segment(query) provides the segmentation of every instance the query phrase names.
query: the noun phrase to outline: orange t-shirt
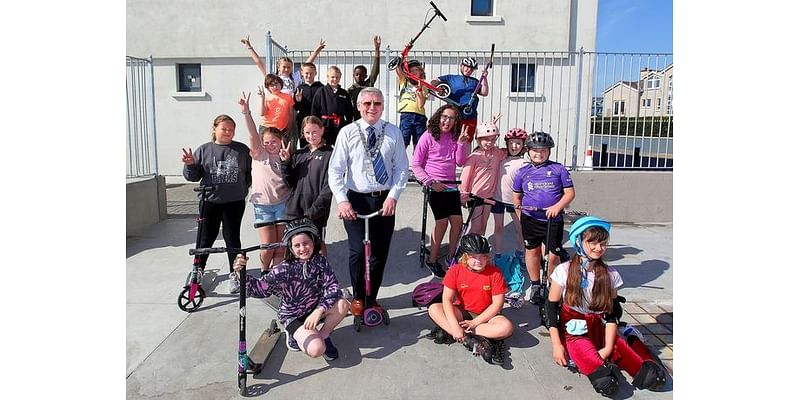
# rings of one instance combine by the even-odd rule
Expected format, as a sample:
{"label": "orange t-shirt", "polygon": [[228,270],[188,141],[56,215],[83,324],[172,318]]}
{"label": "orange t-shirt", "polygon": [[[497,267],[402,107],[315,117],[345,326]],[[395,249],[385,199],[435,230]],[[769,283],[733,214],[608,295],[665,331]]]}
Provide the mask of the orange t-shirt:
{"label": "orange t-shirt", "polygon": [[501,271],[496,266],[489,264],[481,272],[475,272],[468,269],[466,265],[458,263],[448,270],[442,282],[444,286],[448,287],[456,292],[456,304],[461,304],[467,311],[478,314],[484,311],[492,302],[492,296],[500,294],[505,294],[508,290]]}
{"label": "orange t-shirt", "polygon": [[265,97],[265,101],[267,108],[266,114],[261,114],[261,125],[268,127],[274,127],[283,131],[288,125],[289,119],[292,115],[292,108],[294,104],[294,98],[292,95],[284,93],[279,93],[275,95],[270,94]]}

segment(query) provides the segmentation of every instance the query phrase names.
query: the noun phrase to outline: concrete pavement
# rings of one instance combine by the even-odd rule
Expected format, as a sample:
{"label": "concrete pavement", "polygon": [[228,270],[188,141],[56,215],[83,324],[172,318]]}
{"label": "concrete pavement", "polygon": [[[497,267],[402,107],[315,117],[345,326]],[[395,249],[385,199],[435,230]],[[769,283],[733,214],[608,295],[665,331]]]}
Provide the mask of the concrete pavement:
{"label": "concrete pavement", "polygon": [[[252,396],[274,399],[368,399],[466,399],[501,395],[505,399],[572,399],[599,398],[585,377],[553,364],[549,337],[543,333],[537,309],[529,304],[518,310],[506,308],[504,312],[517,326],[514,335],[507,340],[509,358],[504,366],[493,366],[471,356],[461,345],[438,345],[423,337],[433,325],[423,310],[411,306],[410,292],[417,284],[431,280],[431,274],[419,265],[418,249],[420,236],[422,195],[419,187],[411,183],[398,202],[396,229],[379,299],[391,316],[391,325],[354,331],[349,315],[331,335],[340,352],[340,359],[330,362],[287,351],[283,342],[279,342],[261,374],[247,377]],[[220,399],[239,398],[236,381],[238,296],[228,294],[227,261],[223,255],[210,256],[203,283],[207,296],[200,310],[191,314],[179,310],[175,302],[191,267],[190,248],[194,247],[196,201],[188,185],[168,185],[167,194],[169,219],[156,224],[139,235],[127,238],[126,297],[126,390],[128,399]],[[638,327],[671,371],[672,367],[672,225],[614,225],[607,260],[621,271],[625,284],[619,293],[628,298],[624,320]],[[328,225],[327,241],[330,261],[343,287],[349,285],[346,236],[341,222],[332,215]],[[248,299],[247,344],[251,347],[276,313],[258,300]],[[639,391],[623,383],[616,398],[659,399],[672,398],[672,379],[663,393]],[[242,226],[243,246],[257,244],[252,207],[248,204]],[[257,257],[251,259],[250,272],[256,274]],[[513,234],[512,226],[506,225],[506,238]],[[225,246],[220,236],[216,246]],[[487,232],[493,232],[491,218]]]}

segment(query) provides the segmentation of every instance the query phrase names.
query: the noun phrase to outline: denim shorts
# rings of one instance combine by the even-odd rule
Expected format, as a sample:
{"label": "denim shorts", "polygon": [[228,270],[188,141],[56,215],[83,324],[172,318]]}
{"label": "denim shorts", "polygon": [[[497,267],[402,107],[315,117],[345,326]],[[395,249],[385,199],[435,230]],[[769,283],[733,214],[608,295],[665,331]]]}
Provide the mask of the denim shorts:
{"label": "denim shorts", "polygon": [[286,220],[286,212],[285,214],[286,207],[285,202],[280,204],[271,205],[253,204],[255,213],[255,223],[273,222],[277,220]]}

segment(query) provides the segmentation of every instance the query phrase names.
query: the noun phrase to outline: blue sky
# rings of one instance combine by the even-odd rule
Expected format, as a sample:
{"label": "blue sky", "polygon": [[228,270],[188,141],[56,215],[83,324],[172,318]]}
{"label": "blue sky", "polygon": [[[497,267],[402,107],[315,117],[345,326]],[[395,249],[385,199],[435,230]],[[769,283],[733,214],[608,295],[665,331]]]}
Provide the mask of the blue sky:
{"label": "blue sky", "polygon": [[598,7],[597,34],[597,52],[603,52],[673,53],[673,0],[599,0]]}

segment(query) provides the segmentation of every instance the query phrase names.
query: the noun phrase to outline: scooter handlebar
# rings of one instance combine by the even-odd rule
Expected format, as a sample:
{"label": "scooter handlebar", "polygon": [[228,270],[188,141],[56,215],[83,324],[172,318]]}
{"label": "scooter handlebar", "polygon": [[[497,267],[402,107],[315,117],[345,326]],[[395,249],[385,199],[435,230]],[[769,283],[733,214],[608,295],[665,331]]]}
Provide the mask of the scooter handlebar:
{"label": "scooter handlebar", "polygon": [[206,255],[214,253],[225,253],[227,252],[240,254],[260,249],[261,250],[269,250],[284,247],[284,244],[281,242],[276,242],[272,243],[267,243],[249,247],[247,248],[229,248],[223,247],[205,248],[201,248],[189,249],[189,255]]}
{"label": "scooter handlebar", "polygon": [[372,213],[364,215],[365,214],[357,214],[356,216],[357,218],[366,219],[372,218],[372,217],[380,215],[382,213],[382,209],[380,209]]}
{"label": "scooter handlebar", "polygon": [[447,19],[445,16],[438,8],[434,3],[433,1],[430,1],[431,6],[432,6],[437,14],[445,21],[447,21]]}

